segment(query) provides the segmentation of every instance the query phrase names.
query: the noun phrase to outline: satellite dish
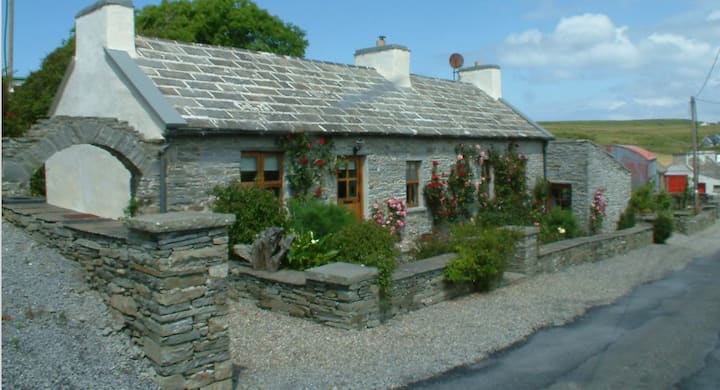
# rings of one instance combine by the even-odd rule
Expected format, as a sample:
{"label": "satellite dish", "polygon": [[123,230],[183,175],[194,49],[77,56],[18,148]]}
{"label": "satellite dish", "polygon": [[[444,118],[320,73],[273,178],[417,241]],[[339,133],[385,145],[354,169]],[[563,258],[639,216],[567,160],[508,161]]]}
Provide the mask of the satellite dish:
{"label": "satellite dish", "polygon": [[462,55],[458,53],[454,53],[450,56],[449,61],[450,65],[453,69],[457,69],[463,66],[464,62],[464,59]]}

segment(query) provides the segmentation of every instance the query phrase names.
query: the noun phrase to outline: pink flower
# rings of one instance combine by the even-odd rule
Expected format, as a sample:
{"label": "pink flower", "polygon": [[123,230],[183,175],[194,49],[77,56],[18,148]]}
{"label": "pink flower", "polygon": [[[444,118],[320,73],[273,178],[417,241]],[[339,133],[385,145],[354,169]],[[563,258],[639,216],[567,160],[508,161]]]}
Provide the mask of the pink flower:
{"label": "pink flower", "polygon": [[377,210],[378,208],[379,210],[379,205],[376,203],[374,203],[373,206],[373,208]]}
{"label": "pink flower", "polygon": [[459,154],[458,153],[457,158],[458,161],[463,160],[463,158],[464,158],[462,154]]}

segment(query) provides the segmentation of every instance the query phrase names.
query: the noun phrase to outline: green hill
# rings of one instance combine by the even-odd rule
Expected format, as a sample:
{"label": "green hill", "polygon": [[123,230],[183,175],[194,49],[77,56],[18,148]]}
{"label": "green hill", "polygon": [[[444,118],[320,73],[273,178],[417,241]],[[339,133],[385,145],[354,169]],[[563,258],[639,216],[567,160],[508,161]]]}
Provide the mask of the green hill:
{"label": "green hill", "polygon": [[[690,120],[678,119],[654,119],[650,120],[586,121],[537,122],[549,131],[559,140],[588,139],[600,145],[619,144],[633,145],[645,148],[659,155],[670,155],[674,153],[683,153],[692,150],[691,125]],[[720,124],[715,124],[707,126],[698,126],[698,147],[705,136],[713,134],[720,134]]]}

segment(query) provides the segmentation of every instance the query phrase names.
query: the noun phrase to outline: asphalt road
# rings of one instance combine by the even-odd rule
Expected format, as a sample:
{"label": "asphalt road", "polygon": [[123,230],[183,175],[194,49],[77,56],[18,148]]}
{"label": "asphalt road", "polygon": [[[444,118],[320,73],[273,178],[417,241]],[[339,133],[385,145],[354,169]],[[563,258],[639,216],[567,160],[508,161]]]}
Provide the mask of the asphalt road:
{"label": "asphalt road", "polygon": [[477,364],[453,370],[435,378],[408,386],[411,389],[672,389],[720,389],[720,251],[713,255],[695,260],[684,269],[673,273],[667,278],[641,286],[612,305],[593,309],[573,323],[540,331],[521,344],[491,356]]}

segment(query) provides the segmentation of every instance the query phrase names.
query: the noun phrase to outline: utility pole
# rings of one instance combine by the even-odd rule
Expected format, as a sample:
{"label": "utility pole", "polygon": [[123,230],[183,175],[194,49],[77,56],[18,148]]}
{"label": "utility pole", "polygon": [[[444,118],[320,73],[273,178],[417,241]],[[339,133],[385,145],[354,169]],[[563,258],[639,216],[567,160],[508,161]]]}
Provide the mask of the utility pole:
{"label": "utility pole", "polygon": [[12,88],[13,78],[13,39],[14,23],[14,0],[8,0],[8,8],[7,10],[8,14],[8,18],[7,45],[8,50],[7,57],[7,62],[6,77]]}
{"label": "utility pole", "polygon": [[698,166],[697,137],[697,121],[695,97],[691,95],[690,100],[691,128],[692,130],[693,163],[693,178],[694,208],[696,213],[700,213],[699,183],[698,180],[699,171]]}

